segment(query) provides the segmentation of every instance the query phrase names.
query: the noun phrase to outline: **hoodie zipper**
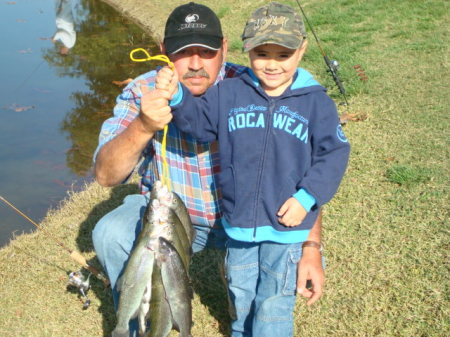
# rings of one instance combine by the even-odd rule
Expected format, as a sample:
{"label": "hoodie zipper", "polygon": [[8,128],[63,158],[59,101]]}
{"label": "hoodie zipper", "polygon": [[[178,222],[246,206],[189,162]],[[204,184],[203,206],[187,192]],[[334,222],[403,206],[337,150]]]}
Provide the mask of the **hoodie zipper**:
{"label": "hoodie zipper", "polygon": [[266,151],[269,135],[271,129],[273,112],[275,108],[275,100],[269,97],[269,112],[267,120],[268,121],[266,125],[266,131],[264,137],[264,143],[262,153],[262,157],[260,163],[259,175],[257,180],[256,191],[256,196],[254,206],[254,213],[253,217],[254,221],[253,242],[256,238],[257,223],[258,209],[259,200],[261,192],[262,175],[264,170],[266,155]]}

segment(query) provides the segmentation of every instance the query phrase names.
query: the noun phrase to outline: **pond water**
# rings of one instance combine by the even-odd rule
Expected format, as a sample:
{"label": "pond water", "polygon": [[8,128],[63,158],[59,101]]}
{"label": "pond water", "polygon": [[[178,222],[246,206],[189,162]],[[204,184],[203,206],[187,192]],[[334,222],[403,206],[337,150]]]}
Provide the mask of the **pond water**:
{"label": "pond water", "polygon": [[[116,96],[120,93],[121,87],[116,83],[149,70],[150,64],[130,62],[129,53],[134,48],[145,48],[153,54],[158,50],[153,40],[138,27],[119,15],[109,6],[98,0],[5,0],[0,3],[0,117],[2,121],[0,125],[0,195],[38,223],[50,208],[56,208],[61,200],[67,197],[67,191],[83,188],[85,182],[92,181],[92,155],[96,147],[100,125],[112,112]],[[0,247],[9,242],[14,232],[18,234],[35,230],[34,226],[0,200]]]}

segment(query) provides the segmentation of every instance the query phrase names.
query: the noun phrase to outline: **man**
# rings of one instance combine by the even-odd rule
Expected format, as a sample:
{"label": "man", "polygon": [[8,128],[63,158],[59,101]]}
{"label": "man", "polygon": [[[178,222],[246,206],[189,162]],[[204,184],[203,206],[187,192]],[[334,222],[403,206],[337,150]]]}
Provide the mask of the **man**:
{"label": "man", "polygon": [[[148,193],[154,181],[159,179],[162,171],[161,149],[162,129],[172,118],[164,91],[153,90],[156,72],[152,71],[137,78],[127,86],[118,98],[113,117],[104,122],[101,130],[99,146],[94,156],[96,180],[103,186],[114,186],[125,181],[143,157],[139,172],[142,177],[140,185],[141,195],[127,195],[123,204],[103,217],[97,224],[93,232],[93,241],[98,258],[109,276],[116,307],[118,298],[115,284],[125,265],[140,228],[140,220],[148,201]],[[161,45],[161,52],[167,55],[173,63],[182,83],[195,95],[202,95],[208,88],[224,78],[236,76],[245,71],[244,67],[224,62],[227,54],[227,40],[223,38],[220,21],[207,6],[191,3],[176,8],[170,15],[166,24],[164,41]],[[226,237],[221,226],[220,195],[214,178],[219,169],[219,160],[216,143],[201,143],[182,133],[170,122],[167,138],[167,159],[173,191],[180,195],[187,207],[197,233],[193,248],[194,253],[206,247],[223,248]],[[321,261],[321,254],[317,246],[320,241],[320,217],[309,234],[308,241],[317,242],[305,245],[298,271],[298,292],[309,299],[308,304],[312,304],[321,296],[324,277]],[[312,289],[306,289],[306,281],[311,279]]]}
{"label": "man", "polygon": [[72,9],[72,5],[70,0],[59,0],[55,2],[56,8],[56,24],[57,30],[55,34],[52,39],[53,42],[60,42],[61,44],[59,51],[61,55],[65,56],[69,53],[70,49],[74,47],[76,40],[76,32],[74,29],[74,19]]}

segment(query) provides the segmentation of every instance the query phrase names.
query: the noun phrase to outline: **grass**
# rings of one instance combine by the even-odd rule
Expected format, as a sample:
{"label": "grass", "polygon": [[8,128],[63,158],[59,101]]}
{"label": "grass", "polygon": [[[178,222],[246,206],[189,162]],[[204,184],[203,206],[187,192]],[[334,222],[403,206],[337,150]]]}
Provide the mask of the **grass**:
{"label": "grass", "polygon": [[[449,266],[449,106],[448,91],[450,74],[448,57],[449,7],[447,2],[435,0],[367,0],[311,0],[301,2],[327,54],[341,62],[340,73],[348,92],[351,107],[340,111],[365,115],[364,121],[348,123],[343,127],[352,145],[352,152],[348,170],[338,194],[324,209],[323,235],[326,253],[326,290],[321,302],[307,308],[299,298],[295,313],[295,336],[332,337],[442,337],[450,335]],[[91,308],[83,312],[76,294],[66,290],[67,272],[78,268],[60,248],[40,231],[33,234],[19,236],[0,252],[0,336],[108,336],[116,323],[109,291],[97,280],[92,280]],[[105,189],[93,183],[80,193],[72,193],[59,209],[50,211],[41,224],[70,246],[81,251],[96,264],[90,236],[93,226],[102,215],[119,204],[123,196],[136,190],[134,185]],[[217,254],[207,251],[195,257],[192,269],[195,290],[193,335],[197,337],[224,336],[229,329],[225,295],[216,267]],[[241,53],[239,37],[248,13],[266,1],[248,1],[228,0],[207,2],[220,16],[232,44],[228,60],[247,63],[246,56]],[[329,88],[330,95],[338,102],[342,100],[325,68],[320,52],[310,33],[310,46],[302,65],[313,73],[318,80]],[[361,81],[352,67],[360,63],[368,77],[368,82]],[[163,15],[176,5],[181,1],[165,0]],[[296,7],[295,1],[286,1]]]}
{"label": "grass", "polygon": [[397,165],[388,168],[386,175],[389,181],[401,185],[410,186],[408,185],[423,183],[430,179],[432,173],[426,170],[416,167],[412,167]]}

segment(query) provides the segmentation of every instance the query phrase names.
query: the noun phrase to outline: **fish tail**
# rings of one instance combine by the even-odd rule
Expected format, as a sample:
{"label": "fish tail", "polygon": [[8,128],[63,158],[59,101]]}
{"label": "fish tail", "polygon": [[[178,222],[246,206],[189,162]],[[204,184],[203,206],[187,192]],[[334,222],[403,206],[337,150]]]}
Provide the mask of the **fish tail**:
{"label": "fish tail", "polygon": [[123,329],[117,328],[112,331],[112,337],[129,337],[129,329]]}

